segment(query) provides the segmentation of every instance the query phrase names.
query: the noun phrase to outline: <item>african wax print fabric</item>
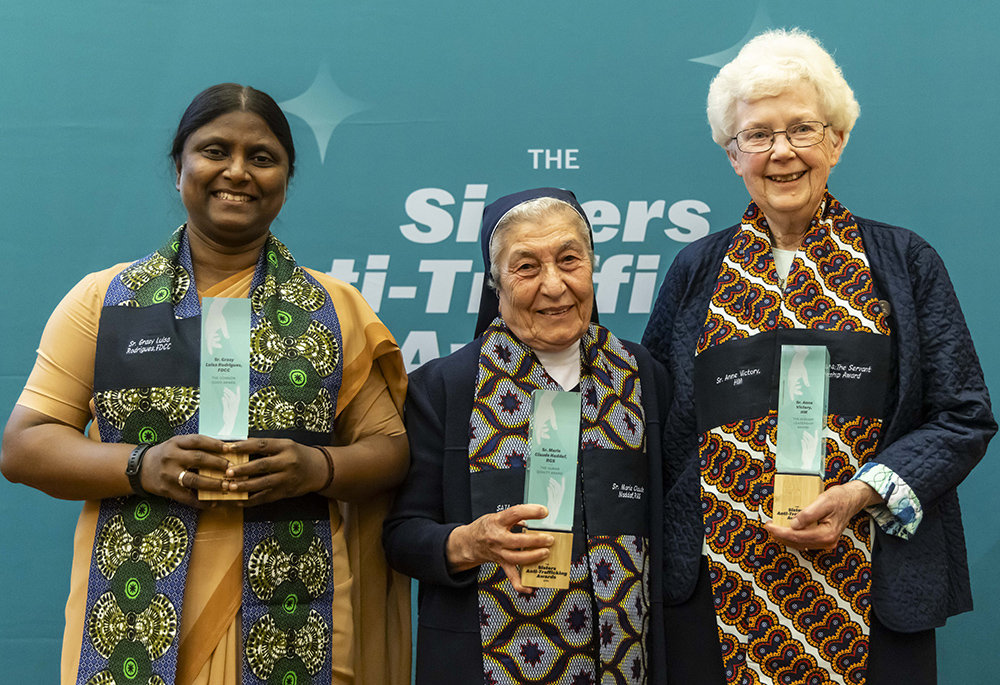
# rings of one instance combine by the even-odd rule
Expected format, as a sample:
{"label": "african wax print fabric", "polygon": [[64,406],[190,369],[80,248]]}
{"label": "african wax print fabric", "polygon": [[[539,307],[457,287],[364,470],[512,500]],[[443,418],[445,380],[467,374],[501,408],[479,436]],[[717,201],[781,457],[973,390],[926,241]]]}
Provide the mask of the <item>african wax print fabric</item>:
{"label": "african wax print fabric", "polygon": [[[742,684],[777,683],[784,684],[861,683],[865,681],[870,603],[870,519],[864,511],[853,517],[834,549],[798,552],[770,539],[760,522],[771,518],[777,419],[774,401],[761,412],[717,425],[698,426],[702,501],[711,582],[727,682]],[[851,214],[827,192],[799,249],[783,288],[774,269],[767,221],[758,206],[750,204],[724,258],[698,347],[698,356],[730,350],[736,355],[755,339],[771,341],[763,355],[773,360],[780,337],[767,338],[787,330],[815,337],[798,337],[797,344],[831,341],[831,398],[835,381],[870,375],[869,367],[838,363],[841,352],[872,343],[877,347],[888,340],[888,314],[877,299],[860,232]],[[876,451],[882,420],[873,416],[836,413],[833,398],[824,433],[826,445],[825,487],[847,482]],[[695,382],[702,401],[708,386],[724,382],[722,376]],[[738,388],[744,377],[724,380]],[[764,394],[772,386],[769,373]]]}
{"label": "african wax print fabric", "polygon": [[[94,386],[96,418],[103,442],[158,442],[198,431],[200,306],[185,226],[180,227],[161,249],[125,269],[112,281],[105,298],[99,331]],[[161,497],[132,497],[103,500],[98,518],[87,597],[86,620],[77,682],[92,685],[111,683],[174,683],[186,571],[197,520],[197,510]],[[249,510],[244,518],[243,681],[247,685],[268,682],[329,683],[332,606],[332,543],[326,501],[314,495]],[[298,265],[279,240],[270,235],[260,255],[251,287],[250,435],[287,436],[310,442],[330,443],[342,373],[340,328],[335,309],[326,291]]]}
{"label": "african wax print fabric", "polygon": [[[646,636],[649,628],[648,531],[641,534],[614,534],[598,525],[585,502],[598,496],[598,479],[589,476],[591,466],[600,460],[614,468],[617,455],[624,474],[630,467],[624,454],[638,455],[645,464],[645,422],[641,401],[642,393],[636,360],[608,330],[591,323],[581,342],[581,382],[582,405],[579,464],[581,473],[574,529],[587,544],[575,545],[569,590],[538,588],[529,594],[517,594],[497,563],[482,564],[478,575],[484,683],[645,683],[647,674]],[[490,487],[492,475],[520,472],[522,488],[506,506],[521,502],[525,457],[528,453],[532,390],[560,389],[531,351],[497,317],[487,329],[482,341],[470,429],[469,459],[474,503],[477,487]]]}

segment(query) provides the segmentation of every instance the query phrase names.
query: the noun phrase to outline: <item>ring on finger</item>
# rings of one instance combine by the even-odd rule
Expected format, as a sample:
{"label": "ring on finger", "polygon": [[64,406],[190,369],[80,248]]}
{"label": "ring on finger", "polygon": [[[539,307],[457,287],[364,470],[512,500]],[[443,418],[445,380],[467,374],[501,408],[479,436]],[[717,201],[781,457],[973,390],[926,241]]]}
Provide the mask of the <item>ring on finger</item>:
{"label": "ring on finger", "polygon": [[187,475],[188,471],[186,469],[181,471],[178,477],[178,483],[179,483],[181,487],[186,487],[183,481],[184,477]]}

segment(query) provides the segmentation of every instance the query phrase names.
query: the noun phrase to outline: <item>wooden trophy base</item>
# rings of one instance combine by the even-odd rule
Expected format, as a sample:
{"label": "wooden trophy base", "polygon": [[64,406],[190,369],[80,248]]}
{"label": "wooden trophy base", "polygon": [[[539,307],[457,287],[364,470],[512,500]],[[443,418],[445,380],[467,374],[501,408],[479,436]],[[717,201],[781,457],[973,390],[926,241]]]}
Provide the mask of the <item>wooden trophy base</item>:
{"label": "wooden trophy base", "polygon": [[570,584],[570,570],[572,559],[573,533],[569,532],[560,532],[546,531],[554,537],[554,543],[550,550],[550,556],[542,562],[537,564],[522,566],[520,570],[522,585],[535,588],[545,588],[568,589]]}
{"label": "wooden trophy base", "polygon": [[801,510],[810,505],[824,491],[824,481],[822,477],[807,475],[775,474],[773,494],[773,522],[775,526],[790,527],[791,522]]}
{"label": "wooden trophy base", "polygon": [[[245,491],[202,490],[198,490],[198,500],[229,500],[236,501],[248,499],[249,493]],[[199,474],[206,477],[222,479],[226,478],[224,471],[220,471],[213,469],[200,469]],[[235,465],[241,465],[249,460],[249,454],[231,454],[226,457]],[[239,480],[246,480],[246,478],[238,479]]]}

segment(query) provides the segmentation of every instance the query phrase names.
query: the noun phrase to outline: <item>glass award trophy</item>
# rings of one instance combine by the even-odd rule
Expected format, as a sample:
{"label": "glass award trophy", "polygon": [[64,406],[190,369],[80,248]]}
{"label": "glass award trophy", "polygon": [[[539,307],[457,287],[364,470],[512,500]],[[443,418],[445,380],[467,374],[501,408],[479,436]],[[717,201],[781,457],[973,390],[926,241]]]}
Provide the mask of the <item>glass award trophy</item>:
{"label": "glass award trophy", "polygon": [[[227,441],[247,439],[248,434],[249,406],[250,315],[250,300],[245,298],[207,298],[202,299],[199,429],[201,434]],[[248,492],[213,491],[198,490],[198,498],[204,500],[244,500],[248,498]],[[210,469],[202,469],[200,475],[223,479],[226,473]],[[235,465],[248,461],[249,455],[232,454],[227,456]]]}
{"label": "glass award trophy", "polygon": [[781,350],[777,437],[773,499],[773,524],[787,528],[799,512],[813,502],[824,491],[825,449],[824,431],[827,417],[830,360],[827,348],[821,345],[783,345]]}
{"label": "glass award trophy", "polygon": [[526,470],[524,503],[542,504],[549,510],[546,518],[528,522],[531,529],[549,532],[555,539],[548,558],[538,564],[522,566],[521,571],[522,584],[528,587],[547,587],[565,589],[569,587],[573,540],[581,409],[581,395],[575,392],[536,390],[532,392],[532,411],[529,434],[530,447]]}

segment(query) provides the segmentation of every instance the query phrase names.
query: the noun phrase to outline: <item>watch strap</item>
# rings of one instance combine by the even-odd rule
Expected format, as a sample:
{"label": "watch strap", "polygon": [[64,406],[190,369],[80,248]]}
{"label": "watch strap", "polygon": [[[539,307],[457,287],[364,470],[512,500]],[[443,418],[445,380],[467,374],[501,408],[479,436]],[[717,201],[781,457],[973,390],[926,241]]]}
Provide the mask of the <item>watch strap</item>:
{"label": "watch strap", "polygon": [[130,486],[134,494],[143,497],[148,496],[148,493],[142,488],[141,481],[141,468],[143,460],[145,454],[152,445],[152,443],[140,443],[131,452],[125,472],[128,478]]}

